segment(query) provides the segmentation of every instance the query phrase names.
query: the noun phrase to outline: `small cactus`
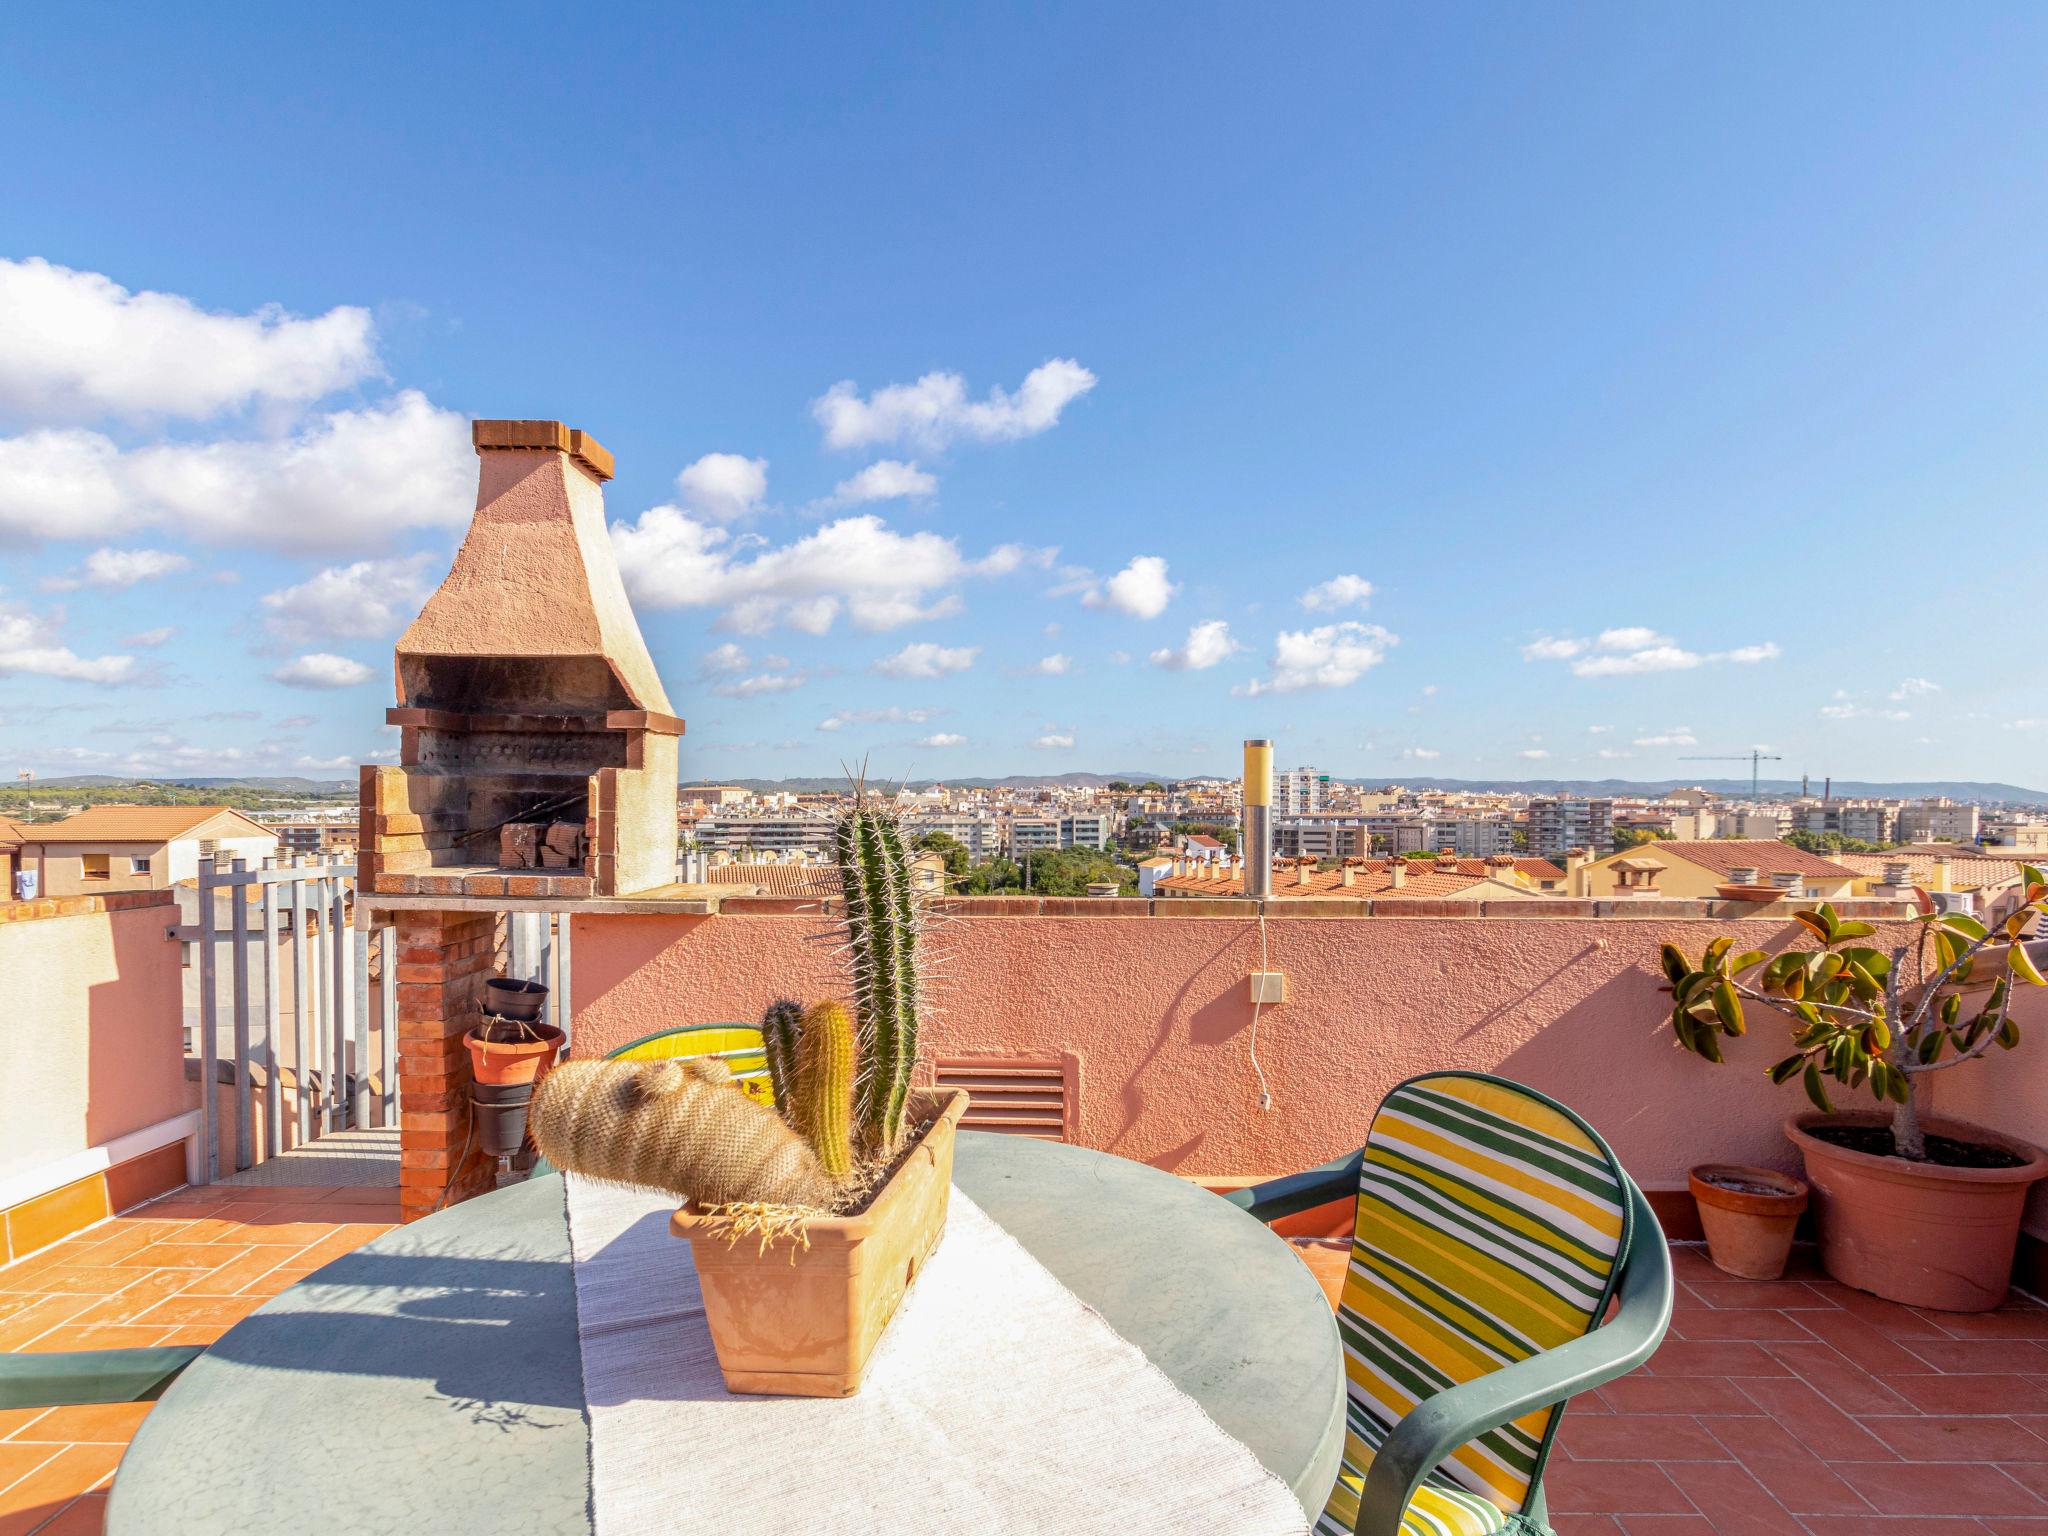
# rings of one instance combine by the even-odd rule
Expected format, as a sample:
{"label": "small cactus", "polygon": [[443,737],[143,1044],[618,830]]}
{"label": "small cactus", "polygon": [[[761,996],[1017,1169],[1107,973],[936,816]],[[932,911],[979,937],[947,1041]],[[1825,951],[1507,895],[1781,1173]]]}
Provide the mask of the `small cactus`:
{"label": "small cactus", "polygon": [[863,1148],[884,1159],[894,1153],[901,1141],[903,1112],[917,1051],[919,984],[916,949],[922,908],[898,822],[861,787],[857,790],[854,807],[840,816],[834,830],[834,850],[841,874],[860,1050],[856,1110]]}
{"label": "small cactus", "polygon": [[842,1182],[824,1169],[809,1144],[772,1111],[737,1091],[723,1061],[699,1059],[667,1062],[571,1061],[553,1068],[536,1091],[529,1119],[535,1145],[557,1167],[596,1179],[667,1191],[707,1206],[752,1203],[831,1209],[842,1193]]}
{"label": "small cactus", "polygon": [[797,1042],[802,1030],[803,1006],[794,1000],[782,998],[770,1003],[764,1012],[761,1025],[766,1063],[770,1078],[775,1105],[793,1125],[797,1125],[792,1108],[796,1072]]}
{"label": "small cactus", "polygon": [[798,1109],[801,1129],[826,1173],[841,1180],[852,1173],[851,1123],[855,1082],[856,1048],[853,1026],[845,1008],[837,1002],[818,1002],[803,1014],[792,1108]]}

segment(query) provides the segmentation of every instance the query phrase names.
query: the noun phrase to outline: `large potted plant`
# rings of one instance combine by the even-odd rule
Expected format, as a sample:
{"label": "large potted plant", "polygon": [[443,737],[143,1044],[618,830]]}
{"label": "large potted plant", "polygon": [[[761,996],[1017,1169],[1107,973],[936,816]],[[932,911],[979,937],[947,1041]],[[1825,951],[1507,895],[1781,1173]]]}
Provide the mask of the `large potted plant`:
{"label": "large potted plant", "polygon": [[[1994,926],[1962,913],[1938,911],[1922,892],[1917,942],[1882,949],[1862,942],[1877,932],[1869,923],[1843,920],[1830,904],[1794,913],[1802,939],[1778,952],[1736,951],[1731,937],[1715,938],[1696,962],[1672,945],[1663,946],[1663,965],[1673,998],[1670,1026],[1681,1045],[1713,1063],[1722,1061],[1722,1040],[1745,1034],[1747,1006],[1764,1004],[1789,1022],[1795,1049],[1768,1069],[1775,1083],[1800,1079],[1815,1111],[1790,1117],[1784,1129],[1803,1157],[1816,1211],[1823,1264],[1833,1278],[1895,1301],[1955,1312],[1990,1309],[2005,1297],[2027,1188],[2048,1174],[2048,1160],[2038,1148],[1986,1128],[1934,1117],[1923,1104],[1927,1077],[2020,1043],[2011,1008],[2016,985],[2048,985],[2020,937],[2034,913],[2048,912],[2048,878],[2024,866],[2022,900]],[[1878,1108],[1837,1113],[1828,1085],[1871,1094]],[[1957,987],[1981,970],[1993,973],[1975,1007]]]}
{"label": "large potted plant", "polygon": [[533,1131],[537,1148],[555,1164],[593,1177],[671,1191],[688,1199],[672,1220],[672,1231],[689,1242],[722,1375],[734,1392],[843,1397],[857,1390],[869,1356],[944,1231],[955,1135],[968,1095],[912,1092],[921,992],[919,938],[926,896],[915,881],[895,816],[862,789],[834,829],[844,902],[839,920],[853,1003],[771,1004],[761,1026],[776,1106],[766,1107],[738,1091],[723,1063],[570,1062],[554,1070],[536,1100]]}

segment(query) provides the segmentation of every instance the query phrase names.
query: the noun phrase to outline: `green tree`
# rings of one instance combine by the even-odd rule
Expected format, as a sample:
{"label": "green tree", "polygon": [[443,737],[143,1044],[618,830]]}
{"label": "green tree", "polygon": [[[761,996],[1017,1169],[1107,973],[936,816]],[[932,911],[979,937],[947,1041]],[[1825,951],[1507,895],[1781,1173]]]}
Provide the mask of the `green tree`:
{"label": "green tree", "polygon": [[1672,839],[1672,833],[1664,829],[1635,827],[1614,829],[1612,851],[1618,853],[1656,841]]}
{"label": "green tree", "polygon": [[969,874],[971,863],[970,852],[965,845],[949,835],[934,831],[921,835],[914,844],[916,850],[937,852],[943,858],[949,889],[958,888],[959,882]]}

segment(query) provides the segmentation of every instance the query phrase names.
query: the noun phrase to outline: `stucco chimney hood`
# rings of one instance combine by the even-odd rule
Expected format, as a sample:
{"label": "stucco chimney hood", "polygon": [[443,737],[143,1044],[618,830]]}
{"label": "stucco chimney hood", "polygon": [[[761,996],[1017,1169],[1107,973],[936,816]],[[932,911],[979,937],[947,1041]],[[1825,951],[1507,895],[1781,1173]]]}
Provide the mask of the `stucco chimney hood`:
{"label": "stucco chimney hood", "polygon": [[676,880],[678,742],[684,723],[675,717],[630,607],[605,525],[601,485],[612,476],[613,459],[591,436],[554,421],[478,420],[471,434],[481,462],[477,511],[446,578],[398,641],[395,658],[397,706],[386,717],[401,733],[399,765],[363,770],[362,876],[376,893],[551,898],[616,895],[665,885]]}

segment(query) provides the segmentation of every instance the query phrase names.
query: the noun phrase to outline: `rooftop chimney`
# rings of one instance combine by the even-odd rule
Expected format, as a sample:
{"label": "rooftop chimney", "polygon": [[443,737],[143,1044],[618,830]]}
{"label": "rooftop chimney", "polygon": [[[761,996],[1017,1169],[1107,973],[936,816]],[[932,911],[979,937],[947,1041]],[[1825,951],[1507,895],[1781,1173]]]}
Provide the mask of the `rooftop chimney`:
{"label": "rooftop chimney", "polygon": [[[396,644],[397,701],[386,719],[401,728],[399,765],[363,770],[362,880],[379,893],[569,898],[620,894],[670,884],[676,879],[678,739],[682,732],[631,611],[605,525],[601,486],[612,475],[612,458],[594,439],[557,421],[480,421],[472,425],[481,471],[476,514],[449,573]],[[524,877],[530,886],[509,889],[507,875]]]}
{"label": "rooftop chimney", "polygon": [[1931,890],[1935,892],[1948,893],[1953,890],[1951,879],[1952,868],[1950,855],[1938,853],[1933,860],[1933,873]]}
{"label": "rooftop chimney", "polygon": [[1398,891],[1405,887],[1407,873],[1407,860],[1396,858],[1389,861],[1387,867],[1388,889]]}
{"label": "rooftop chimney", "polygon": [[1887,860],[1883,866],[1883,884],[1899,889],[1908,886],[1911,882],[1911,864],[1904,860]]}

